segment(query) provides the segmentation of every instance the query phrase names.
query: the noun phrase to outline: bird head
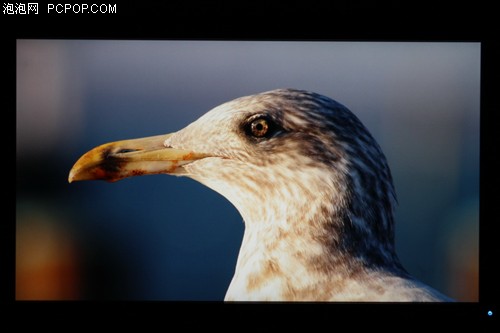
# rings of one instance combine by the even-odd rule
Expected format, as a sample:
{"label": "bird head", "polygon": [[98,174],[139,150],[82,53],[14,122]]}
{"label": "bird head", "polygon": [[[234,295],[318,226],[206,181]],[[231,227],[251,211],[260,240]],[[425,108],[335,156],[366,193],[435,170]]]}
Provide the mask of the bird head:
{"label": "bird head", "polygon": [[[367,253],[383,244],[390,256],[393,252],[393,211],[396,199],[390,171],[383,153],[374,139],[354,114],[342,105],[327,97],[306,91],[290,89],[279,89],[255,95],[242,97],[218,106],[178,132],[145,138],[108,143],[95,148],[83,155],[75,164],[69,173],[69,182],[94,179],[114,181],[133,176],[153,174],[167,174],[190,177],[222,194],[239,210],[247,226],[260,225],[279,227],[281,231],[305,232],[312,229],[306,224],[319,225],[315,230],[328,230],[315,237],[328,237],[336,249],[344,247],[344,251],[360,251]],[[385,254],[375,260],[384,260]]]}

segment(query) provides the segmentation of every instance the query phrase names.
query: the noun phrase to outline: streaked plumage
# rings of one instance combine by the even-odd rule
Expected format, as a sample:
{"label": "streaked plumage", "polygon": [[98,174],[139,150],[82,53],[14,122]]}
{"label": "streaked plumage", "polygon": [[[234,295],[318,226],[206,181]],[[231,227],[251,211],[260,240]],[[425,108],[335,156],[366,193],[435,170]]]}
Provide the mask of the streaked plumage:
{"label": "streaked plumage", "polygon": [[357,117],[342,105],[322,95],[294,89],[280,89],[234,100],[215,108],[185,128],[170,135],[155,137],[154,151],[174,151],[178,155],[174,158],[159,157],[153,162],[161,165],[151,168],[150,153],[132,168],[129,163],[146,150],[125,141],[101,146],[83,156],[71,171],[70,180],[97,179],[118,180],[128,176],[152,173],[166,173],[191,177],[225,196],[240,211],[245,223],[245,231],[234,276],[224,299],[232,301],[450,301],[447,297],[411,277],[401,265],[395,251],[393,213],[396,201],[390,170],[379,146]]}

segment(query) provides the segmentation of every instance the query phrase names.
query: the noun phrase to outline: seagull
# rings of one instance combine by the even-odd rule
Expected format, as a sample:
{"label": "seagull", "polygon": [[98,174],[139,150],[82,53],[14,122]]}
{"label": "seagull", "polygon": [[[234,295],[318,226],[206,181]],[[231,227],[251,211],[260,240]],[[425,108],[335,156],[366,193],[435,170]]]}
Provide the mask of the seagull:
{"label": "seagull", "polygon": [[156,174],[166,174],[189,177],[220,193],[235,206],[243,218],[245,229],[233,277],[225,296],[225,301],[296,301],[320,302],[324,301],[385,302],[437,302],[453,300],[411,276],[402,265],[395,251],[394,212],[397,201],[390,170],[381,148],[360,120],[346,107],[330,98],[313,92],[294,89],[278,89],[232,100],[214,108],[194,122],[175,133],[108,143],[97,147],[84,154],[70,170],[68,181],[96,180],[117,181],[127,177]]}

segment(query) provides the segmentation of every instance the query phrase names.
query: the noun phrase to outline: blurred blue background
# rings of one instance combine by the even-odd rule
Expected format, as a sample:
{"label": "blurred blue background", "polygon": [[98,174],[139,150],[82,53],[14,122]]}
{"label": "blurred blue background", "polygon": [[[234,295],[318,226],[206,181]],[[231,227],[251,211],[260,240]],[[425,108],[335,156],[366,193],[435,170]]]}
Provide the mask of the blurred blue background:
{"label": "blurred blue background", "polygon": [[411,274],[460,301],[478,301],[480,43],[304,42],[26,40],[17,40],[17,97],[16,292],[17,299],[125,299],[148,300],[222,300],[233,274],[244,227],[238,212],[225,198],[190,179],[159,175],[126,179],[117,183],[95,182],[67,183],[67,175],[74,162],[89,149],[106,142],[173,132],[182,128],[219,104],[241,96],[286,87],[310,90],[326,95],[345,105],[360,118],[378,141],[387,157],[392,170],[399,203],[396,215],[396,245],[403,264]]}

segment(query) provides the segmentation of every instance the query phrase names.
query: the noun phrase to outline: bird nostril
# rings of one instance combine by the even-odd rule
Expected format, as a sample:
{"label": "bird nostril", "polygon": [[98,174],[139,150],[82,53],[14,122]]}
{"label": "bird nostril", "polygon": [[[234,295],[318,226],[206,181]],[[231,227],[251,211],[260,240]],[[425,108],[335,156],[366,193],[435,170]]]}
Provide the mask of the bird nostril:
{"label": "bird nostril", "polygon": [[121,154],[133,152],[138,151],[138,149],[128,149],[124,148],[126,149],[121,149],[116,152],[117,154]]}

